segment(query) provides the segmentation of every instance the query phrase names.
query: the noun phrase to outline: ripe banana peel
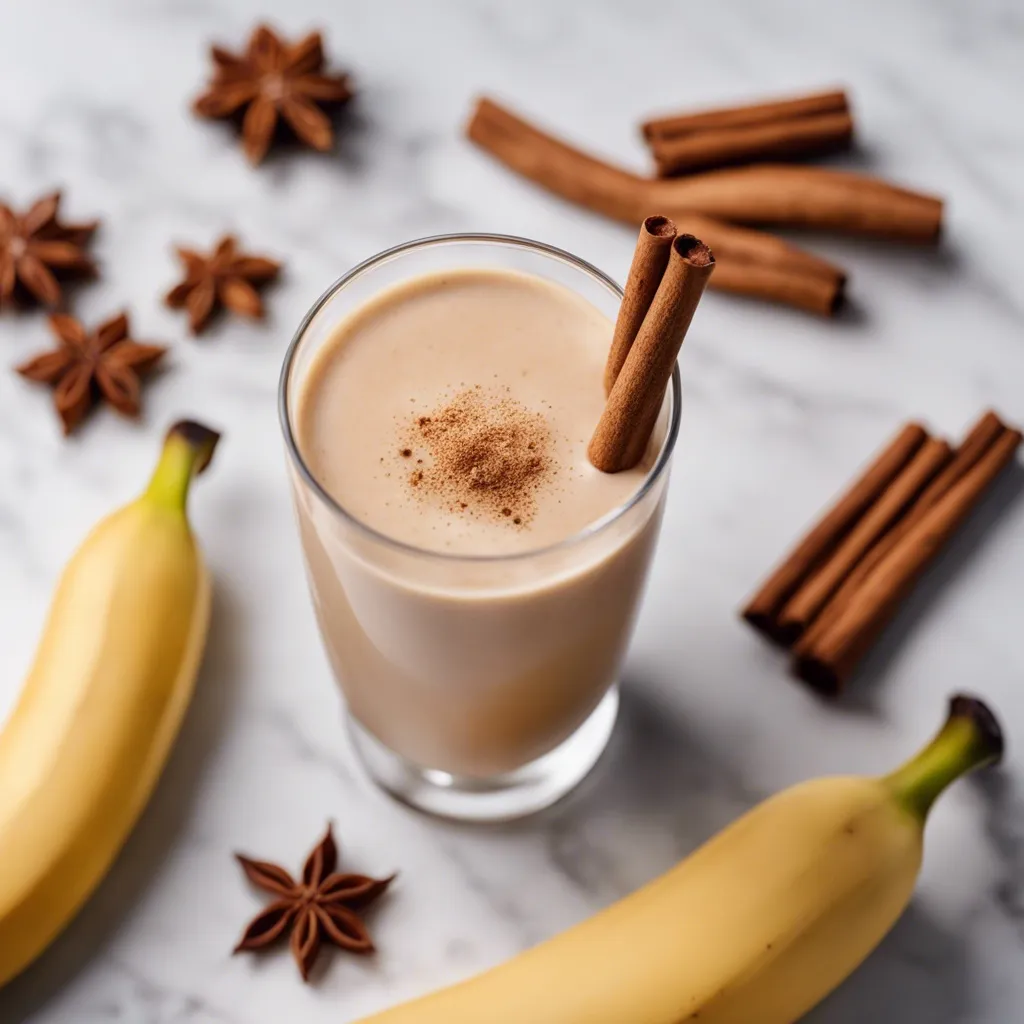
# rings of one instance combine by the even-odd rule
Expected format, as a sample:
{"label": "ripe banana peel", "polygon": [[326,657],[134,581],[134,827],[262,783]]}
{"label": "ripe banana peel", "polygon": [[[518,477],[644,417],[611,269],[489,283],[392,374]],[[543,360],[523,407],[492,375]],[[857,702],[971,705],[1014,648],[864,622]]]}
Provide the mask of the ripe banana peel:
{"label": "ripe banana peel", "polygon": [[921,861],[924,823],[935,798],[959,775],[1002,756],[1002,736],[996,719],[980,700],[961,696],[952,699],[948,721],[930,745],[903,767],[881,778],[843,777],[817,779],[782,792],[750,811],[658,880],[578,926],[475,979],[364,1020],[363,1024],[703,1024],[793,1024],[850,974],[884,937],[909,902]]}
{"label": "ripe banana peel", "polygon": [[182,422],[171,428],[149,486],[139,498],[98,524],[66,567],[55,594],[35,661],[16,706],[0,736],[0,987],[34,960],[67,924],[108,870],[154,787],[187,707],[204,647],[210,610],[210,581],[185,513],[190,481],[209,464],[219,435],[196,423]]}

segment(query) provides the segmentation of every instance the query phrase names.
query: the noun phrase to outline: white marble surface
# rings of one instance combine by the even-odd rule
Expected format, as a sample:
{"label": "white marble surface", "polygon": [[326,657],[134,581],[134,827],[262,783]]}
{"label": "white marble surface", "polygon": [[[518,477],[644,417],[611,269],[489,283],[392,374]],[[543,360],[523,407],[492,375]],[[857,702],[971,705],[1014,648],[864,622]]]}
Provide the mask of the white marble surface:
{"label": "white marble surface", "polygon": [[[1012,747],[1005,771],[955,789],[934,814],[918,900],[879,953],[810,1019],[817,1023],[1008,1024],[1024,1004],[1024,687],[1020,640],[1024,513],[1018,472],[955,543],[841,706],[824,706],[786,678],[782,662],[737,620],[735,608],[801,526],[897,424],[914,415],[955,434],[988,404],[1024,421],[1024,190],[1024,16],[1014,0],[877,0],[693,3],[296,0],[258,5],[245,0],[5,0],[0,13],[0,193],[21,204],[50,185],[65,185],[69,214],[105,218],[98,244],[104,279],[78,293],[75,310],[91,321],[127,304],[139,336],[173,343],[169,367],[147,391],[145,419],[136,427],[102,412],[72,441],[61,440],[45,392],[0,372],[0,717],[14,702],[58,571],[91,523],[139,487],[169,420],[188,412],[226,430],[216,468],[196,490],[193,515],[217,578],[215,622],[196,699],[159,790],[108,879],[63,937],[27,973],[0,993],[0,1021],[39,1024],[341,1022],[465,975],[554,933],[654,876],[764,794],[812,774],[887,768],[931,733],[953,688],[983,692],[1002,713]],[[854,311],[835,323],[711,294],[684,350],[685,427],[659,556],[627,668],[623,719],[612,750],[583,790],[552,812],[514,827],[481,831],[433,823],[392,804],[358,777],[340,729],[340,708],[314,628],[289,506],[274,400],[280,359],[295,323],[319,292],[351,264],[392,243],[427,233],[477,228],[526,234],[566,247],[622,277],[634,233],[547,197],[498,168],[459,137],[472,94],[485,88],[604,152],[641,165],[634,121],[652,109],[841,81],[853,88],[864,146],[851,162],[950,197],[947,243],[935,254],[835,238],[809,242],[852,268]],[[238,44],[257,17],[276,10],[288,32],[324,25],[332,53],[354,70],[362,91],[356,118],[335,156],[287,153],[251,171],[225,127],[193,121],[186,107],[204,74],[208,39]],[[236,847],[296,866],[328,817],[336,820],[348,864],[373,871],[402,870],[400,883],[372,920],[382,953],[373,961],[328,955],[314,985],[303,988],[285,951],[261,960],[228,956],[240,927],[258,905],[229,856]],[[176,279],[171,240],[205,244],[226,228],[289,264],[265,327],[228,321],[197,343],[157,298]],[[43,317],[0,318],[3,364],[14,364],[46,343]]]}

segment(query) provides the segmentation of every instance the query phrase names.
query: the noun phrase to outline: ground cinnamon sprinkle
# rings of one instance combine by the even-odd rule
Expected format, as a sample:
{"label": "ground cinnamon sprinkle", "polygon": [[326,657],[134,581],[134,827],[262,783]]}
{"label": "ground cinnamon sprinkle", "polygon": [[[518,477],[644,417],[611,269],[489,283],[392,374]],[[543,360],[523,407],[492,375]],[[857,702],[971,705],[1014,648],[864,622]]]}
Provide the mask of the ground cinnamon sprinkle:
{"label": "ground cinnamon sprinkle", "polygon": [[535,510],[537,488],[552,470],[550,429],[545,419],[506,395],[488,393],[479,387],[460,391],[447,404],[427,415],[417,415],[408,431],[408,445],[425,455],[428,461],[409,475],[409,483],[419,496],[433,495],[449,503],[452,511],[486,515],[508,520],[515,527],[528,523]]}

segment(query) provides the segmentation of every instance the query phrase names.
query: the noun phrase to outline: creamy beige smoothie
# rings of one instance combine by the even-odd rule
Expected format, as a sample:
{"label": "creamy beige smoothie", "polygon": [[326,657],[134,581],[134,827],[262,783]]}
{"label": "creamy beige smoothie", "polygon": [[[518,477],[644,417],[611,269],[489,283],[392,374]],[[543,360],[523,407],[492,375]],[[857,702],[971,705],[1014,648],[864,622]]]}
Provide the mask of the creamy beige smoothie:
{"label": "creamy beige smoothie", "polygon": [[338,325],[311,362],[297,396],[294,417],[297,446],[310,472],[337,505],[369,530],[345,521],[313,494],[298,492],[298,514],[318,619],[336,675],[356,720],[385,745],[417,765],[480,778],[517,769],[556,747],[586,720],[614,681],[629,637],[656,535],[664,480],[626,512],[613,516],[639,492],[658,455],[665,431],[660,425],[640,466],[621,474],[603,474],[589,464],[585,450],[604,403],[602,374],[614,325],[599,310],[565,287],[528,274],[498,269],[464,269],[412,278],[379,293]]}

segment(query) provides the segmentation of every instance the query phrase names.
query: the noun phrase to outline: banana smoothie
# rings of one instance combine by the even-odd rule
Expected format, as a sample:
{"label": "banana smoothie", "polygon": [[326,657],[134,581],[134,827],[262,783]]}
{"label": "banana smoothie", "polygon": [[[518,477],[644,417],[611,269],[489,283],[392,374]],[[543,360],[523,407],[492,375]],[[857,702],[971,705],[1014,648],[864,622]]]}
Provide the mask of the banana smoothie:
{"label": "banana smoothie", "polygon": [[310,362],[296,393],[293,420],[296,445],[308,472],[324,493],[296,487],[299,524],[318,620],[333,668],[357,726],[411,764],[465,779],[484,779],[515,771],[560,746],[592,715],[615,681],[629,637],[657,533],[665,475],[649,481],[667,430],[660,424],[640,465],[624,473],[601,473],[587,461],[587,444],[604,406],[603,372],[614,325],[603,313],[569,288],[534,275],[508,269],[466,268],[412,277],[378,292],[337,324]]}

